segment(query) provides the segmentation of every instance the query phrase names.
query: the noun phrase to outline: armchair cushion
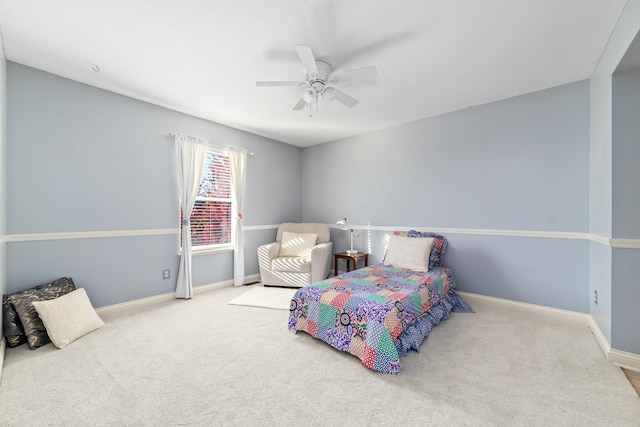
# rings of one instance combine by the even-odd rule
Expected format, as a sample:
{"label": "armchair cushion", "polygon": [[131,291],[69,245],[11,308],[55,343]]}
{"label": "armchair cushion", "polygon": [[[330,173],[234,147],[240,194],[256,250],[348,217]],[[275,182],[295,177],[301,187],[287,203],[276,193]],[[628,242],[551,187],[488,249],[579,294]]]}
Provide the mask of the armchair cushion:
{"label": "armchair cushion", "polygon": [[316,245],[317,237],[318,237],[317,233],[297,233],[284,231],[282,234],[282,238],[279,255],[281,257],[293,256],[294,257],[309,257],[312,249]]}
{"label": "armchair cushion", "polygon": [[330,232],[329,228],[326,224],[318,223],[282,223],[279,227],[276,236],[276,241],[281,242],[282,240],[282,235],[284,232],[305,233],[317,233],[317,243],[324,243],[330,241]]}
{"label": "armchair cushion", "polygon": [[289,272],[300,272],[307,273],[311,271],[311,259],[307,257],[278,257],[272,260],[271,265],[272,270],[276,271]]}

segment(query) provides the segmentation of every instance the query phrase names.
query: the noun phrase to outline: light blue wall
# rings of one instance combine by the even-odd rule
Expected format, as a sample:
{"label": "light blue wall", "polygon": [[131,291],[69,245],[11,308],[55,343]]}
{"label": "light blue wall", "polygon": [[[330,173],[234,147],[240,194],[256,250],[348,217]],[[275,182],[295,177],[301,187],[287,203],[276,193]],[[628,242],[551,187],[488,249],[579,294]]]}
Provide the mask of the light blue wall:
{"label": "light blue wall", "polygon": [[[615,74],[613,78],[612,145],[613,170],[612,181],[612,198],[613,238],[640,239],[640,192],[637,187],[640,182],[640,68],[620,74]],[[640,39],[636,42],[640,43]]]}
{"label": "light blue wall", "polygon": [[[605,242],[619,232],[631,230],[629,221],[617,222],[625,217],[617,208],[614,221],[614,193],[618,203],[634,203],[632,198],[629,202],[620,201],[620,195],[627,192],[624,186],[618,187],[623,170],[627,168],[622,162],[620,172],[616,171],[617,165],[614,161],[613,120],[614,104],[622,101],[613,99],[613,74],[623,58],[640,29],[640,0],[629,0],[592,74],[590,81],[590,196],[589,209],[590,217],[589,232],[603,238],[599,241],[590,244],[589,288],[589,311],[610,344],[616,349],[637,348],[640,336],[635,337],[635,343],[616,340],[617,336],[627,336],[623,322],[617,321],[614,325],[613,318],[638,319],[637,315],[629,310],[624,292],[629,287],[625,280],[632,265],[624,266],[625,261],[618,258],[619,249],[614,249]],[[598,292],[598,304],[596,305],[592,295]],[[619,285],[614,280],[622,280]],[[629,260],[628,253],[624,259]],[[614,178],[618,184],[614,185]]]}
{"label": "light blue wall", "polygon": [[[612,263],[612,247],[597,242],[590,242],[589,249],[589,312],[609,343],[611,343],[611,317],[612,295],[611,279]],[[598,301],[596,305],[594,296],[597,291]]]}
{"label": "light blue wall", "polygon": [[[640,178],[640,67],[620,74],[616,73],[613,77],[613,107],[612,116],[613,132],[612,136],[613,168],[612,214],[613,218],[613,237],[623,239],[640,239],[640,193],[638,189]],[[611,344],[613,348],[640,355],[640,311],[638,307],[640,303],[640,250],[615,248],[612,253],[612,317],[611,321],[612,329]],[[634,43],[640,44],[640,36],[636,36]]]}
{"label": "light blue wall", "polygon": [[[612,230],[612,161],[611,138],[611,74],[614,70],[607,67],[601,71],[596,69],[590,80],[590,177],[589,232],[607,239],[611,236]],[[611,248],[599,242],[590,243],[590,276],[589,280],[590,312],[609,343],[611,342]],[[598,304],[592,297],[598,293]]]}
{"label": "light blue wall", "polygon": [[640,312],[639,308],[640,302],[640,250],[615,248],[612,257],[612,312],[611,323],[612,333],[611,344],[612,348],[640,355]]}
{"label": "light blue wall", "polygon": [[[62,240],[12,242],[8,244],[8,291],[13,291],[51,280],[64,275],[73,277],[79,286],[85,287],[97,307],[169,292],[174,288],[178,262],[178,236],[170,230],[178,227],[177,191],[175,182],[174,147],[170,132],[180,132],[205,138],[215,143],[245,147],[256,154],[248,159],[244,224],[247,228],[246,275],[258,274],[257,258],[252,256],[258,244],[273,240],[276,231],[272,229],[251,231],[251,227],[302,220],[301,183],[302,149],[82,84],[15,63],[8,62],[8,234],[15,240],[31,233],[64,233],[124,230],[132,232],[160,230],[169,230],[169,234]],[[231,279],[233,262],[231,252],[193,256],[195,286]],[[171,267],[172,280],[162,280],[160,271]]]}
{"label": "light blue wall", "polygon": [[[27,242],[13,242],[8,245],[8,275],[9,291],[15,291],[52,280],[63,276],[72,277],[76,286],[85,288],[93,304],[99,307],[170,292],[175,289],[175,276],[178,262],[175,236],[140,236],[91,239],[68,239]],[[162,280],[161,270],[169,267],[174,274],[172,280]]]}
{"label": "light blue wall", "polygon": [[[0,295],[5,294],[7,286],[6,261],[6,246],[5,242],[6,232],[6,201],[7,197],[6,184],[6,171],[7,165],[6,161],[7,133],[7,78],[6,63],[2,36],[0,33]],[[2,331],[2,316],[0,316],[0,331]]]}
{"label": "light blue wall", "polygon": [[[447,228],[456,230],[446,233],[451,245],[445,262],[454,269],[460,290],[588,313],[588,243],[585,239],[557,238],[566,232],[585,233],[589,226],[589,84],[583,81],[453,113],[304,149],[303,215],[305,220],[332,223],[344,215],[355,225],[392,230],[399,227]],[[491,230],[512,231],[552,232],[552,237],[495,236]],[[384,232],[372,233],[372,259],[382,259]],[[347,247],[346,234],[334,233],[338,249]],[[366,241],[358,241],[358,249],[365,250]],[[472,234],[487,229],[482,236]]]}

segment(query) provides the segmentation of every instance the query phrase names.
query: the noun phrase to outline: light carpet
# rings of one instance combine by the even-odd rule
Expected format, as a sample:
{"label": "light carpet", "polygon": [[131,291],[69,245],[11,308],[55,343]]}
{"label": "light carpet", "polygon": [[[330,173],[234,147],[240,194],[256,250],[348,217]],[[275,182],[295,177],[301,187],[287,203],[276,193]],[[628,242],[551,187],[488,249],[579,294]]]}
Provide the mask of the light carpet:
{"label": "light carpet", "polygon": [[250,306],[276,309],[287,310],[290,308],[290,302],[297,289],[282,288],[274,287],[266,287],[262,285],[256,285],[246,292],[230,301],[229,304],[234,305]]}
{"label": "light carpet", "polygon": [[168,301],[122,313],[100,313],[107,325],[58,351],[50,344],[33,351],[24,346],[6,350],[0,394],[0,426],[24,426],[313,426],[358,425],[430,426],[639,426],[640,400],[621,369],[606,361],[588,326],[485,301],[471,301],[475,314],[455,313],[435,327],[417,352],[401,358],[402,368],[398,376],[369,371],[354,356],[338,351],[302,332],[295,334],[287,330],[288,312],[227,304],[248,290],[244,287],[229,287],[195,295],[194,299]]}

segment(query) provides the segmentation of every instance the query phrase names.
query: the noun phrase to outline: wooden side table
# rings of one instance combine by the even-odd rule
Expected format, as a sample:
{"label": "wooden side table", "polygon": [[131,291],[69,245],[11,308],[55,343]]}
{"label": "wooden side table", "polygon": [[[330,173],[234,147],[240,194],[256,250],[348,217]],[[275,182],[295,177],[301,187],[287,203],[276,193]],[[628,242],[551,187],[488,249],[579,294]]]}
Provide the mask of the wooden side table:
{"label": "wooden side table", "polygon": [[338,253],[334,253],[334,262],[335,276],[339,275],[338,274],[338,259],[345,259],[346,261],[347,272],[351,271],[350,264],[353,261],[353,269],[357,269],[358,262],[360,259],[364,259],[364,267],[368,266],[368,253],[361,253],[349,254],[345,252]]}

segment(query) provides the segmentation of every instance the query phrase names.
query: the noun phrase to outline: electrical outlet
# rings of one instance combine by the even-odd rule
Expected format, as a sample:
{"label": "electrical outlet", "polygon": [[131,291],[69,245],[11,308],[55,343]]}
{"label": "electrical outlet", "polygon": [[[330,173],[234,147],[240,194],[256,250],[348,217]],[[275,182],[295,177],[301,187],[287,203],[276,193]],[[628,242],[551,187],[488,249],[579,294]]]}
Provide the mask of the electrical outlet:
{"label": "electrical outlet", "polygon": [[163,281],[170,278],[170,269],[164,269],[162,272]]}
{"label": "electrical outlet", "polygon": [[597,290],[594,290],[594,304],[597,305],[598,303],[598,294]]}

